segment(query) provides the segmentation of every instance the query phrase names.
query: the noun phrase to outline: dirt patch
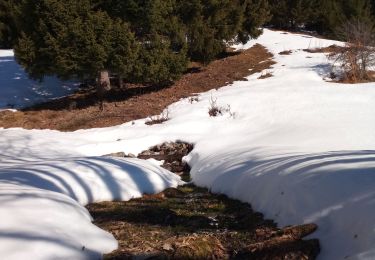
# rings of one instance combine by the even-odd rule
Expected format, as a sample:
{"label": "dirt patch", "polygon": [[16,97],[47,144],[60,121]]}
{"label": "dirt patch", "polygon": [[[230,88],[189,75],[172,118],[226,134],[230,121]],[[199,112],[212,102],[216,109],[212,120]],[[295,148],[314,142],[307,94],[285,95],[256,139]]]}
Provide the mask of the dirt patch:
{"label": "dirt patch", "polygon": [[[104,257],[107,259],[134,259],[143,255],[147,259],[186,259],[315,259],[319,252],[319,242],[314,239],[307,240],[289,235],[284,235],[284,229],[278,229],[273,221],[265,219],[262,214],[254,211],[249,204],[230,199],[225,196],[212,194],[207,190],[192,185],[188,185],[173,189],[169,189],[160,194],[132,200],[127,202],[107,202],[92,204],[87,207],[94,219],[95,224],[113,234],[119,243],[119,249]],[[295,226],[292,230],[303,230],[306,226]]]}
{"label": "dirt patch", "polygon": [[345,47],[340,46],[336,45],[329,45],[331,46],[321,48],[317,48],[303,49],[303,51],[310,53],[330,53],[339,51],[345,48]]}
{"label": "dirt patch", "polygon": [[278,55],[291,55],[292,53],[292,51],[290,50],[286,50],[278,53],[280,54]]}
{"label": "dirt patch", "polygon": [[199,64],[192,64],[186,74],[172,86],[146,86],[128,85],[126,90],[113,90],[105,96],[104,111],[100,112],[97,99],[93,89],[87,89],[68,97],[63,98],[31,108],[16,112],[0,112],[0,127],[8,128],[13,127],[22,127],[28,129],[53,129],[65,131],[71,131],[96,127],[104,127],[116,125],[126,122],[147,117],[151,115],[158,115],[169,105],[183,98],[189,97],[196,93],[205,92],[211,89],[218,88],[237,80],[243,80],[247,76],[267,69],[273,64],[272,55],[262,45],[257,45],[245,51],[233,53],[204,67]]}
{"label": "dirt patch", "polygon": [[[146,196],[126,202],[107,202],[92,204],[87,207],[94,218],[94,223],[100,227],[112,233],[119,242],[119,249],[104,257],[107,259],[315,259],[319,252],[319,242],[315,239],[305,240],[301,239],[317,230],[316,225],[310,224],[279,229],[273,221],[265,219],[262,214],[254,211],[249,204],[230,199],[223,195],[215,195],[204,189],[190,184],[173,189],[169,189],[159,194]],[[189,180],[189,167],[182,161],[182,157],[191,151],[192,145],[181,142],[167,143],[155,146],[141,153],[137,158],[164,160],[164,167],[183,176],[183,180]],[[112,155],[122,156],[133,156],[120,153]]]}
{"label": "dirt patch", "polygon": [[264,79],[268,78],[273,77],[273,74],[269,72],[268,72],[266,73],[265,73],[258,77],[258,79]]}

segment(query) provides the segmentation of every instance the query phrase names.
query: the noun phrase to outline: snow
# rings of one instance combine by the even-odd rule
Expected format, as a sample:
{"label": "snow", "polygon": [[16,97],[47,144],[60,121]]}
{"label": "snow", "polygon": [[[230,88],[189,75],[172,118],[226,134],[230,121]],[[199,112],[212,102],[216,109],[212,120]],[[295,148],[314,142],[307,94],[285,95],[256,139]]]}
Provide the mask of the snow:
{"label": "snow", "polygon": [[[63,240],[67,247],[56,249],[52,243],[29,239],[48,248],[45,257],[53,253],[65,256],[71,254],[78,259],[109,251],[115,247],[113,239],[90,224],[90,217],[81,205],[91,201],[114,199],[128,199],[127,191],[136,196],[178,184],[179,180],[159,168],[154,161],[115,160],[99,156],[114,152],[138,153],[153,145],[167,141],[181,140],[194,143],[196,148],[184,159],[192,166],[191,174],[196,184],[252,204],[255,209],[278,222],[279,226],[315,222],[320,228],[312,236],[320,239],[322,250],[319,259],[375,259],[375,253],[375,119],[375,83],[350,85],[328,82],[323,79],[329,74],[331,66],[323,53],[307,53],[302,49],[328,46],[341,43],[304,35],[265,30],[261,38],[235,48],[246,49],[259,42],[274,54],[275,65],[268,70],[274,77],[259,80],[260,73],[249,76],[247,81],[237,82],[219,89],[200,94],[199,101],[192,104],[186,98],[168,107],[170,120],[159,125],[147,126],[144,119],[109,128],[82,130],[70,133],[46,130],[0,129],[0,187],[8,185],[19,195],[28,194],[25,201],[10,201],[11,204],[0,203],[1,216],[13,206],[13,211],[32,208],[37,217],[26,220],[8,217],[8,222],[0,223],[0,236],[4,227],[17,234],[16,227],[29,222],[30,234],[39,234],[37,230],[52,233],[37,235],[51,241]],[[60,221],[40,221],[40,216],[47,216],[50,209],[60,217],[69,219],[69,223],[80,223],[78,228],[63,234],[53,225],[70,226]],[[217,99],[218,105],[224,107],[230,106],[233,116],[228,113],[218,117],[209,117],[208,112],[211,98]],[[141,171],[147,170],[147,179],[152,179],[152,185],[133,185],[133,163]],[[11,240],[15,236],[7,236],[0,243],[0,255],[7,255],[15,245]],[[39,253],[37,245],[27,244],[24,248],[27,255]],[[41,195],[37,199],[46,201],[49,207],[36,207],[42,203],[30,199],[34,192]],[[89,196],[76,177],[83,178],[93,196]],[[119,185],[124,192],[120,197],[114,196],[112,188]],[[114,182],[107,187],[102,174]],[[68,206],[78,210],[67,212],[59,208]],[[6,189],[0,188],[0,198],[6,198]],[[279,55],[280,51],[291,50],[291,55]],[[83,245],[88,251],[77,250]],[[29,214],[15,214],[23,218]],[[122,171],[126,175],[122,181]]]}
{"label": "snow", "polygon": [[116,159],[108,157],[77,157],[49,160],[48,159],[28,161],[2,156],[3,161],[0,170],[0,256],[9,259],[24,259],[32,254],[34,259],[100,259],[103,253],[109,253],[117,248],[117,243],[112,235],[100,229],[91,223],[92,218],[83,206],[89,203],[95,202],[117,200],[127,200],[147,194],[158,193],[169,187],[175,187],[182,183],[179,177],[152,163],[136,159]]}
{"label": "snow", "polygon": [[14,54],[12,50],[0,50],[0,110],[11,108],[11,109],[16,108],[16,109],[42,102],[44,102],[55,98],[68,95],[72,93],[78,88],[79,84],[72,82],[64,82],[52,77],[46,77],[42,82],[30,80],[20,65],[18,65],[14,58]]}

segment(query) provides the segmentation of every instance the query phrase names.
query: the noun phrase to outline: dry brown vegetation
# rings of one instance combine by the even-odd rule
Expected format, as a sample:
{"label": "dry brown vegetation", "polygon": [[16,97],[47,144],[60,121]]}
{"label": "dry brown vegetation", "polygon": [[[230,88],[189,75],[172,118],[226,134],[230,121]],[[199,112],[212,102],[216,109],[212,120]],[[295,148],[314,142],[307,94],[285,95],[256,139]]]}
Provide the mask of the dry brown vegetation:
{"label": "dry brown vegetation", "polygon": [[346,83],[355,83],[370,82],[374,80],[371,69],[375,64],[375,27],[371,22],[354,19],[346,22],[338,29],[338,33],[345,41],[345,45],[343,48],[335,50],[326,56],[334,63],[338,63],[342,71],[342,74],[339,80]]}
{"label": "dry brown vegetation", "polygon": [[280,54],[278,55],[291,55],[292,53],[292,51],[290,50],[286,50],[278,53]]}
{"label": "dry brown vegetation", "polygon": [[345,22],[338,28],[336,34],[346,43],[342,46],[332,45],[324,48],[304,49],[304,51],[311,53],[325,53],[328,59],[333,63],[332,68],[336,66],[340,68],[338,74],[332,70],[329,77],[334,80],[334,82],[355,84],[356,83],[372,82],[375,81],[375,72],[373,69],[375,65],[375,25],[369,21],[356,19],[352,19]]}
{"label": "dry brown vegetation", "polygon": [[56,100],[14,113],[9,111],[0,113],[0,127],[8,128],[13,127],[22,127],[28,129],[53,129],[65,131],[71,131],[90,128],[111,126],[161,113],[167,106],[183,98],[187,98],[193,94],[206,91],[223,86],[237,80],[243,80],[247,76],[267,69],[273,64],[272,55],[262,45],[256,45],[252,48],[242,52],[233,52],[221,59],[215,61],[205,67],[199,67],[199,64],[194,64],[184,76],[172,86],[127,86],[127,90],[113,90],[104,97],[104,110],[100,112],[95,93],[93,89],[84,90],[71,96]]}
{"label": "dry brown vegetation", "polygon": [[106,202],[88,205],[88,209],[94,218],[95,224],[113,234],[119,243],[119,249],[104,257],[107,259],[135,259],[140,256],[144,259],[297,259],[315,259],[319,252],[319,243],[317,239],[307,240],[302,239],[316,230],[316,226],[312,224],[278,229],[274,222],[263,218],[263,214],[253,211],[249,204],[230,199],[225,196],[212,194],[207,190],[190,185],[169,189],[160,194],[132,200],[127,202]]}
{"label": "dry brown vegetation", "polygon": [[303,51],[310,53],[330,53],[338,51],[345,47],[343,47],[336,45],[331,45],[327,47],[317,48],[304,49]]}
{"label": "dry brown vegetation", "polygon": [[[317,226],[313,224],[309,224],[278,229],[273,221],[265,219],[262,214],[254,211],[249,204],[230,199],[223,195],[216,195],[211,193],[206,189],[190,184],[176,188],[171,188],[159,194],[146,196],[126,202],[105,202],[88,205],[88,209],[94,218],[95,224],[113,234],[119,242],[119,248],[104,258],[109,259],[252,259],[315,259],[319,251],[319,243],[317,239],[304,240],[303,238],[315,231]],[[163,167],[181,176],[184,181],[190,181],[190,167],[181,159],[193,149],[193,145],[181,142],[159,144],[139,154],[137,158],[163,160]],[[129,155],[119,153],[110,155],[124,157]]]}
{"label": "dry brown vegetation", "polygon": [[260,77],[259,75],[258,79],[264,79],[268,78],[273,77],[273,74],[269,72],[265,72],[267,73],[263,73]]}

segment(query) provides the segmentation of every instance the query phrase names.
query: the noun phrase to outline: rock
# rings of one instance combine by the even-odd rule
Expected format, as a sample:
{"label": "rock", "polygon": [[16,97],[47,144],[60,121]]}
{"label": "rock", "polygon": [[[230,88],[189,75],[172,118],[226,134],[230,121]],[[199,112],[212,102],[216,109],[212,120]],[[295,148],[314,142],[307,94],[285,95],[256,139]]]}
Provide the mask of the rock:
{"label": "rock", "polygon": [[162,167],[179,175],[190,170],[188,166],[182,159],[184,157],[193,149],[193,145],[188,143],[178,142],[175,143],[171,142],[165,142],[167,143],[160,144],[152,147],[148,150],[144,151],[138,155],[138,158],[147,160],[151,158],[160,161],[164,161]]}

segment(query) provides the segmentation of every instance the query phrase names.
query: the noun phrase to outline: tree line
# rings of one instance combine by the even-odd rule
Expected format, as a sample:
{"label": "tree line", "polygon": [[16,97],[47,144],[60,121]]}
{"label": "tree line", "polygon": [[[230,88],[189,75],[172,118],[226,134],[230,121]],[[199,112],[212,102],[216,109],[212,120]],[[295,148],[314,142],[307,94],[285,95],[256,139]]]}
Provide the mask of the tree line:
{"label": "tree line", "polygon": [[291,30],[298,30],[302,28],[306,30],[314,31],[321,35],[333,38],[340,38],[337,32],[339,27],[341,27],[346,21],[358,19],[368,23],[373,23],[375,12],[375,0],[291,0],[268,0],[271,7],[272,18],[267,25],[277,28]]}
{"label": "tree line", "polygon": [[270,19],[268,2],[264,0],[130,0],[42,0],[38,1],[28,0],[0,0],[1,12],[0,16],[1,32],[1,46],[14,48],[17,61],[21,64],[32,78],[41,79],[47,75],[55,75],[63,79],[75,78],[80,79],[88,79],[96,77],[100,71],[106,70],[129,82],[137,83],[166,84],[178,78],[186,69],[189,61],[198,61],[206,64],[225,51],[226,43],[234,39],[244,42],[261,34],[260,27]]}
{"label": "tree line", "polygon": [[324,35],[335,37],[336,28],[346,20],[357,18],[373,22],[375,0],[198,0],[63,0],[0,0],[0,48],[14,48],[17,61],[21,64],[32,78],[41,79],[47,75],[55,75],[63,79],[73,78],[82,80],[97,78],[101,71],[107,71],[119,78],[120,83],[123,79],[132,83],[167,84],[178,78],[186,69],[189,61],[196,61],[207,64],[225,51],[228,43],[235,41],[243,43],[261,34],[261,27],[265,25],[276,28],[292,30],[306,29],[315,31]]}

